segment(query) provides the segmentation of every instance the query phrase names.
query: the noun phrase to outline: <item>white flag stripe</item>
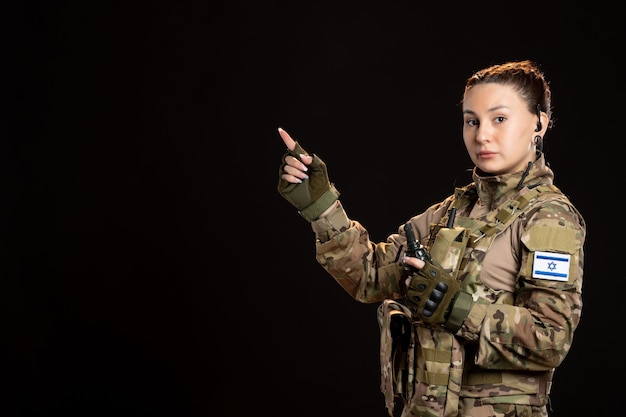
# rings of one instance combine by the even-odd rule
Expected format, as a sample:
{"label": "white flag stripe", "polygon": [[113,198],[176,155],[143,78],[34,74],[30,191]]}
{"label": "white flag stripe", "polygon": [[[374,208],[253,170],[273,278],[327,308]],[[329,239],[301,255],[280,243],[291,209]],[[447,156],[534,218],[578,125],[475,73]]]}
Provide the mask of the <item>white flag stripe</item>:
{"label": "white flag stripe", "polygon": [[571,256],[567,254],[554,253],[537,251],[534,255],[533,272],[533,278],[546,279],[562,281],[568,281],[569,275],[570,260]]}

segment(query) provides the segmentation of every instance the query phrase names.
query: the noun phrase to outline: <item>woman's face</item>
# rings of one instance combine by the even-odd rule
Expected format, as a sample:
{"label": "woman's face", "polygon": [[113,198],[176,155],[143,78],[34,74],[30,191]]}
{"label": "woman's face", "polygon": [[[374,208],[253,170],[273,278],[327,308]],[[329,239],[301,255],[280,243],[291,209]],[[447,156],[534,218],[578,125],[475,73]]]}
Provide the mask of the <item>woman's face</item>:
{"label": "woman's face", "polygon": [[535,131],[538,120],[537,115],[528,111],[526,104],[511,86],[493,83],[478,84],[466,92],[463,102],[463,137],[466,148],[472,161],[480,170],[493,175],[499,175],[519,172],[525,170],[529,162],[536,160],[535,152],[534,137],[545,132],[547,123],[543,123],[543,128],[540,132]]}

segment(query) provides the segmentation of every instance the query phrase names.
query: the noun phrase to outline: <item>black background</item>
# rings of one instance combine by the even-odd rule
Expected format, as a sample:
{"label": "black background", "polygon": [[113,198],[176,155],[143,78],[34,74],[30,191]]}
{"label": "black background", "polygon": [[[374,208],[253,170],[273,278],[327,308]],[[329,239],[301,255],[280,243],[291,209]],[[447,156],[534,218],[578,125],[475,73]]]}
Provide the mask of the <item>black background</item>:
{"label": "black background", "polygon": [[278,2],[230,1],[202,2],[65,1],[3,5],[3,101],[1,133],[1,342],[3,388],[0,405],[3,416],[196,416],[269,414],[284,416],[386,416],[379,385],[377,306],[356,303],[317,265],[311,228],[276,191],[277,173],[284,147],[276,130],[279,125],[324,159],[350,216],[366,224],[373,239],[383,240],[408,218],[449,194],[455,185],[467,182],[471,163],[462,144],[459,103],[466,78],[479,68],[511,59],[532,59],[539,62],[552,84],[555,126],[546,139],[547,158],[556,172],[555,183],[570,196],[587,220],[585,307],[571,352],[555,375],[551,416],[609,416],[623,384],[610,383],[620,370],[623,285],[620,190],[624,185],[619,149],[623,124],[624,84],[619,46],[625,32],[616,12],[596,1],[586,5],[530,3],[428,3],[410,1]]}

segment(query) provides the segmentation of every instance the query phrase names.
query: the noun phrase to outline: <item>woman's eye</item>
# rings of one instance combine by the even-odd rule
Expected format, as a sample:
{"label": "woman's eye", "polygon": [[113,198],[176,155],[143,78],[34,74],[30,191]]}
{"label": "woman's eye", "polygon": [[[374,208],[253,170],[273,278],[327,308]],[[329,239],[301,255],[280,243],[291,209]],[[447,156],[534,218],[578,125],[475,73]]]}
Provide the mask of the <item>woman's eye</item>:
{"label": "woman's eye", "polygon": [[506,120],[504,116],[499,116],[494,120],[498,123],[501,123]]}
{"label": "woman's eye", "polygon": [[472,126],[476,126],[478,124],[476,120],[470,119],[472,120],[467,120],[466,123],[467,125]]}

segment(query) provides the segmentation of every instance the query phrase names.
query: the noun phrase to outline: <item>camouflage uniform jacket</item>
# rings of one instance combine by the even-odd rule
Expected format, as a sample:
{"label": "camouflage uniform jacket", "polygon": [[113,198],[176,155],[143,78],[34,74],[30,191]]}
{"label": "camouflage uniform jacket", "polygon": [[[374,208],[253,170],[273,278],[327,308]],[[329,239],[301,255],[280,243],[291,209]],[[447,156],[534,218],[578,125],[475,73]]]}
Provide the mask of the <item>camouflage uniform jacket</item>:
{"label": "camouflage uniform jacket", "polygon": [[[552,371],[563,361],[569,350],[582,310],[583,247],[587,225],[567,197],[541,203],[514,220],[512,224],[497,234],[486,251],[478,254],[469,250],[463,255],[466,259],[458,276],[464,282],[474,280],[465,290],[472,290],[475,302],[461,328],[452,338],[464,346],[463,386],[458,388],[460,397],[473,397],[513,403],[545,405],[550,388]],[[402,226],[384,242],[371,242],[367,230],[357,221],[349,218],[338,200],[335,208],[326,216],[311,223],[316,236],[316,256],[319,263],[351,297],[360,302],[369,303],[400,299],[405,296],[406,288],[404,281],[402,257],[406,240]],[[500,205],[539,185],[552,185],[554,174],[545,162],[544,155],[540,154],[528,171],[500,176],[482,176],[474,169],[472,183],[458,190],[452,195],[410,219],[417,238],[428,248],[433,241],[433,226],[445,221],[451,203],[455,202],[459,208],[455,223],[463,223],[464,219],[486,219]],[[534,256],[538,251],[570,254],[568,281],[532,278]],[[516,389],[518,375],[523,375],[522,381],[543,381],[528,389]],[[505,388],[489,381],[510,382]],[[507,392],[525,394],[505,396]],[[473,373],[477,378],[468,378]]]}

